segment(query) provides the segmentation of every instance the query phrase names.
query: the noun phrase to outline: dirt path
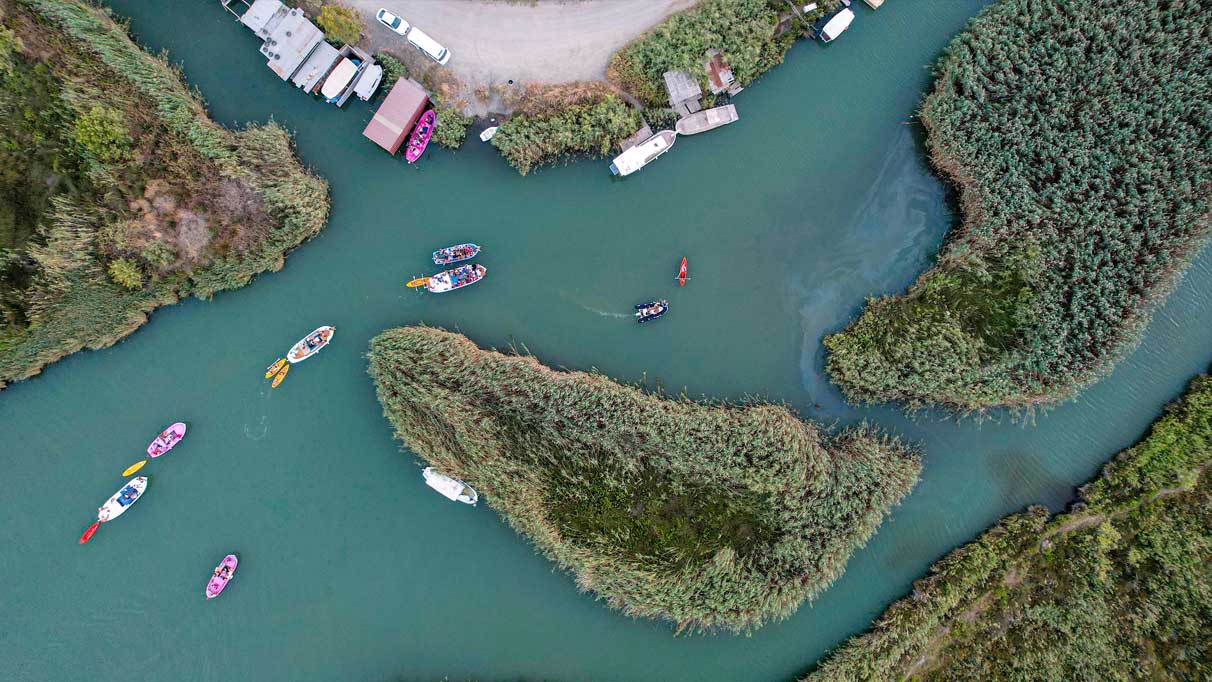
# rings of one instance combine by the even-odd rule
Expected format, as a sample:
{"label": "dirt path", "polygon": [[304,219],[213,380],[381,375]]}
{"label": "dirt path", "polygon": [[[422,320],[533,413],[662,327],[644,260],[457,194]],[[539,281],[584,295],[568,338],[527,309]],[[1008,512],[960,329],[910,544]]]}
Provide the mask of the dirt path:
{"label": "dirt path", "polygon": [[670,14],[692,6],[698,0],[583,0],[575,2],[540,2],[536,4],[474,0],[344,0],[364,14],[368,24],[366,35],[374,49],[404,45],[404,40],[376,22],[374,16],[380,6],[398,14],[448,48],[453,56],[446,68],[453,70],[470,88],[508,82],[560,82],[602,79],[612,53]]}

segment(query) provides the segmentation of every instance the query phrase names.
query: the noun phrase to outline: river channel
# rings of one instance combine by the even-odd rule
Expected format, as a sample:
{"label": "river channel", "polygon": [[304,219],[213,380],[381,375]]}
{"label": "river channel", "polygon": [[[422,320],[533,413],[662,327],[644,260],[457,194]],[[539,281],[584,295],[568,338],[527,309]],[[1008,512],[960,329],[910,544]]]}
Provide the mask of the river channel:
{"label": "river channel", "polygon": [[[332,183],[333,213],[325,232],[290,255],[285,269],[208,302],[190,301],[155,312],[150,323],[114,348],[77,354],[0,393],[3,547],[0,557],[0,680],[316,680],[528,679],[618,681],[788,680],[871,620],[933,561],[1005,514],[1039,501],[1059,510],[1108,457],[1137,439],[1167,401],[1212,360],[1212,258],[1203,253],[1152,323],[1142,345],[1103,382],[1029,423],[954,421],[942,415],[847,407],[824,374],[820,339],[859,312],[867,296],[901,291],[930,260],[954,218],[946,189],[927,167],[918,126],[905,124],[930,83],[929,64],[984,0],[895,0],[875,14],[856,2],[856,24],[832,46],[800,43],[779,66],[737,98],[740,123],[688,139],[638,175],[615,181],[602,161],[582,161],[520,177],[473,136],[460,152],[435,151],[414,169],[360,137],[371,110],[356,99],[340,111],[279,82],[263,64],[256,39],[211,0],[111,0],[151,50],[167,49],[224,125],[275,119],[295,132],[301,157]],[[837,426],[868,420],[925,448],[923,479],[831,589],[790,619],[752,634],[676,637],[666,624],[628,619],[582,593],[491,511],[449,503],[423,486],[416,460],[395,443],[373,394],[364,356],[370,338],[387,327],[423,322],[463,331],[483,346],[526,348],[550,365],[587,370],[694,396],[783,400],[808,418]],[[177,449],[143,469],[153,479],[144,500],[82,548],[75,540],[156,432],[177,419],[189,422],[190,434]],[[488,278],[470,290],[424,297],[403,287],[409,277],[428,272],[431,249],[462,240],[483,244]],[[271,392],[260,373],[294,341],[321,323],[338,326],[335,342]],[[241,555],[238,576],[218,600],[201,596],[211,568],[231,550]],[[627,319],[634,302],[668,297],[670,314],[642,328]],[[681,256],[689,256],[691,281],[679,290],[673,278]]]}

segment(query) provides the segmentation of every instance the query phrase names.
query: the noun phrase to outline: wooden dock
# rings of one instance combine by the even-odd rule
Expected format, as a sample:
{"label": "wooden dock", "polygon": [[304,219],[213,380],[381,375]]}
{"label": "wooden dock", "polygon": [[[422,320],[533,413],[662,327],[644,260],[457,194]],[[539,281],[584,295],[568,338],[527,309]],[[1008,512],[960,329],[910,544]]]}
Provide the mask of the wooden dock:
{"label": "wooden dock", "polygon": [[691,135],[707,131],[740,120],[734,104],[729,104],[724,106],[703,110],[682,118],[678,120],[675,127],[678,134]]}

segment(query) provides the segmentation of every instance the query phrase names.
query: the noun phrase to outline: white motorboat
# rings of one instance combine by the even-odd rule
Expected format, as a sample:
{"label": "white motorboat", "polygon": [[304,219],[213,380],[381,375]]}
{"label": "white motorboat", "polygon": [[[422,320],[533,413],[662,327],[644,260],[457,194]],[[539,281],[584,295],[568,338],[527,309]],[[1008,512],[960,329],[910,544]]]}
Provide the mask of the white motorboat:
{"label": "white motorboat", "polygon": [[441,494],[448,499],[475,506],[479,498],[477,492],[470,486],[462,481],[438,472],[432,467],[428,467],[423,470],[423,477],[427,485]]}

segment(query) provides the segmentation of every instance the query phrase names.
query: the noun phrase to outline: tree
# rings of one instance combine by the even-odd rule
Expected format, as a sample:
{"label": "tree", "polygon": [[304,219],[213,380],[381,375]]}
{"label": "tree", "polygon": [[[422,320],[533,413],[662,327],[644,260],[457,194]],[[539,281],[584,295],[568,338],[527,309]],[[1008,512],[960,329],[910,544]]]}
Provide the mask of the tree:
{"label": "tree", "polygon": [[107,163],[122,160],[129,154],[131,143],[124,117],[121,112],[98,104],[77,118],[74,128],[74,137],[76,142],[83,150],[85,155],[103,163]]}
{"label": "tree", "polygon": [[347,6],[336,4],[328,4],[321,9],[317,18],[317,23],[325,33],[327,38],[335,43],[355,44],[359,39],[364,28],[364,23],[357,11]]}
{"label": "tree", "polygon": [[125,258],[118,258],[110,262],[108,270],[109,276],[114,282],[128,289],[134,290],[142,287],[142,272],[136,264],[130,260]]}

